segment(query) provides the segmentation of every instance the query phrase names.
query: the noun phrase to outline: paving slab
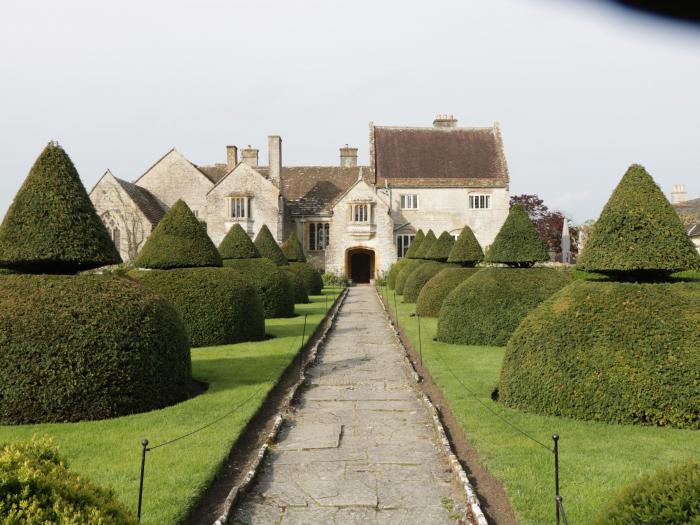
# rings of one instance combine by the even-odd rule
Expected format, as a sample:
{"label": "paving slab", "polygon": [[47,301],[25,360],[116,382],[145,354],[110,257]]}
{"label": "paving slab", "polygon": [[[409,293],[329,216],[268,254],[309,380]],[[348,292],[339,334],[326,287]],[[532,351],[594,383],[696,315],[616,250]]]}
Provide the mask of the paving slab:
{"label": "paving slab", "polygon": [[461,500],[461,494],[452,477],[448,462],[440,446],[428,411],[419,397],[412,378],[406,369],[402,352],[393,334],[374,290],[368,286],[351,288],[316,364],[308,371],[307,382],[294,411],[287,419],[264,461],[252,486],[235,510],[233,523],[252,525],[265,524],[351,524],[455,524],[458,517],[451,512],[452,502]]}

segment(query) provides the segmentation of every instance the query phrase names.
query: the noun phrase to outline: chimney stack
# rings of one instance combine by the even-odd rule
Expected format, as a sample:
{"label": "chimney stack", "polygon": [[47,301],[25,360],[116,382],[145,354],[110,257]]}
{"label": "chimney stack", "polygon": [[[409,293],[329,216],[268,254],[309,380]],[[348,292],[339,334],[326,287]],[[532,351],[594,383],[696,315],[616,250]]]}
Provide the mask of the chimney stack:
{"label": "chimney stack", "polygon": [[252,148],[249,144],[248,147],[241,150],[241,161],[246,164],[252,167],[258,167],[258,149]]}
{"label": "chimney stack", "polygon": [[357,167],[357,148],[349,147],[347,143],[345,146],[340,148],[340,167]]}
{"label": "chimney stack", "polygon": [[230,171],[237,165],[238,161],[238,148],[234,145],[226,145],[227,159],[227,170]]}
{"label": "chimney stack", "polygon": [[674,204],[683,202],[688,200],[688,195],[683,184],[677,184],[673,186],[673,190],[671,193],[671,203]]}
{"label": "chimney stack", "polygon": [[437,128],[453,128],[457,127],[457,119],[452,115],[442,114],[438,114],[435,118],[433,122],[433,126]]}
{"label": "chimney stack", "polygon": [[281,179],[282,157],[282,141],[280,136],[274,135],[268,137],[268,153],[269,179],[279,187]]}

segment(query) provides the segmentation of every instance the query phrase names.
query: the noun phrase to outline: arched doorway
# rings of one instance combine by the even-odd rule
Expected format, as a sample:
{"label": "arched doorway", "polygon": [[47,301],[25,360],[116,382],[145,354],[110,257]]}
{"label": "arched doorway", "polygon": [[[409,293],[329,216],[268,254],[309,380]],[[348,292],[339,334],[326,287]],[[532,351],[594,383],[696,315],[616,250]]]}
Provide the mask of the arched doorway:
{"label": "arched doorway", "polygon": [[354,248],[348,250],[346,254],[346,266],[347,274],[354,283],[369,283],[374,276],[375,266],[375,256],[374,251],[364,248]]}

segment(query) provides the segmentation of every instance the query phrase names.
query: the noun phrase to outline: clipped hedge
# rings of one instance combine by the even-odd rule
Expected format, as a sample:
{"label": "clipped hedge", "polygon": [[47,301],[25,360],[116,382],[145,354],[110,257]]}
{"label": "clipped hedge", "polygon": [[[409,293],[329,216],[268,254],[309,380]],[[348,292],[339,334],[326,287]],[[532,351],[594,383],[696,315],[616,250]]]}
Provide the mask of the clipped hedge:
{"label": "clipped hedge", "polygon": [[415,303],[422,289],[428,281],[438,274],[442,270],[450,266],[444,263],[432,261],[428,261],[424,264],[419,266],[407,277],[403,291],[403,303]]}
{"label": "clipped hedge", "polygon": [[482,268],[463,268],[445,267],[440,271],[424,285],[420,292],[416,301],[416,313],[421,316],[430,317],[437,317],[444,300],[457,286],[480,270]]}
{"label": "clipped hedge", "polygon": [[288,262],[282,250],[275,239],[272,235],[267,225],[263,225],[255,238],[254,244],[261,256],[269,259],[279,266],[284,266],[288,264]]}
{"label": "clipped hedge", "polygon": [[290,279],[295,304],[307,304],[310,302],[307,290],[306,285],[301,274],[292,270],[289,266],[284,266],[280,268]]}
{"label": "clipped hedge", "polygon": [[700,463],[690,462],[659,470],[654,474],[645,475],[635,483],[626,488],[607,505],[603,508],[595,519],[594,525],[633,525],[637,524],[692,525],[700,523]]}
{"label": "clipped hedge", "polygon": [[452,291],[445,299],[439,314],[437,338],[442,342],[475,345],[503,346],[526,315],[539,304],[571,281],[571,272],[549,268],[484,268]]}
{"label": "clipped hedge", "polygon": [[218,248],[219,253],[222,259],[249,259],[260,258],[261,256],[253,242],[240,224],[236,223],[228,231]]}
{"label": "clipped hedge", "polygon": [[323,280],[321,274],[314,267],[307,263],[297,262],[291,262],[288,267],[293,272],[298,274],[304,285],[308,295],[321,295],[323,288]]}
{"label": "clipped hedge", "polygon": [[296,232],[291,232],[287,240],[283,244],[281,248],[286,258],[290,262],[306,262],[306,258],[301,243],[295,233]]}
{"label": "clipped hedge", "polygon": [[127,279],[104,275],[5,275],[0,280],[0,369],[2,373],[0,384],[0,423],[30,423],[108,418],[164,407],[186,399],[191,389],[191,367],[189,346],[185,329],[175,310],[163,297]]}
{"label": "clipped hedge", "polygon": [[426,261],[421,259],[410,259],[400,270],[396,278],[395,285],[395,290],[397,295],[402,295],[403,293],[405,284],[407,279],[413,271],[421,265],[425,264]]}
{"label": "clipped hedge", "polygon": [[444,262],[446,262],[455,243],[455,240],[451,234],[446,231],[443,231],[436,241],[432,245],[425,255],[425,259]]}
{"label": "clipped hedge", "polygon": [[462,229],[449,254],[447,262],[460,264],[464,266],[473,266],[483,260],[484,256],[483,251],[471,228],[467,225]]}
{"label": "clipped hedge", "polygon": [[424,238],[416,250],[410,258],[422,259],[426,259],[427,255],[437,240],[436,236],[432,230],[428,230],[428,231]]}
{"label": "clipped hedge", "polygon": [[387,275],[387,285],[390,289],[394,289],[396,285],[396,280],[399,273],[403,268],[409,261],[411,259],[403,258],[394,263],[391,267]]}
{"label": "clipped hedge", "polygon": [[522,205],[517,204],[511,207],[509,214],[494,241],[489,248],[485,258],[487,262],[507,264],[516,267],[530,267],[536,262],[546,261],[549,259],[546,247],[525,209]]}
{"label": "clipped hedge", "polygon": [[9,525],[43,525],[58,524],[85,525],[137,525],[137,519],[120,504],[112,491],[98,487],[69,470],[66,461],[59,453],[52,440],[35,438],[27,442],[5,444],[0,447],[0,522]]}
{"label": "clipped hedge", "polygon": [[700,375],[700,285],[682,282],[665,284],[601,282],[578,280],[551,297],[525,319],[508,343],[501,375],[500,396],[506,405],[533,412],[615,423],[633,423],[699,429],[700,425],[700,407],[698,403],[698,379]]}
{"label": "clipped hedge", "polygon": [[416,258],[415,255],[419,249],[421,244],[425,237],[425,235],[423,231],[419,229],[416,233],[414,238],[404,256],[407,259],[411,259]]}
{"label": "clipped hedge", "polygon": [[265,318],[278,318],[291,317],[295,315],[294,306],[294,297],[291,280],[288,275],[267,258],[252,258],[250,259],[224,259],[224,266],[235,269],[243,275],[247,282],[254,286],[262,302]]}
{"label": "clipped hedge", "polygon": [[220,345],[245,341],[256,341],[264,339],[265,335],[264,313],[262,303],[254,286],[239,272],[231,268],[183,268],[171,270],[133,271],[129,274],[146,286],[165,297],[174,307],[182,319],[192,347]]}

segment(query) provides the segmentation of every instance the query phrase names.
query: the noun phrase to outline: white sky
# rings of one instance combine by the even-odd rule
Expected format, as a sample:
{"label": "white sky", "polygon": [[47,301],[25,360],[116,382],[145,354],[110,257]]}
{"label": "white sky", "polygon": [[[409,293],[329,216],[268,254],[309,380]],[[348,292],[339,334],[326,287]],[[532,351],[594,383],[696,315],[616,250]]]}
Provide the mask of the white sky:
{"label": "white sky", "polygon": [[483,126],[500,121],[511,175],[511,193],[538,193],[550,207],[566,211],[578,222],[595,217],[630,163],[643,163],[667,194],[674,183],[684,183],[691,197],[700,197],[700,29],[615,10],[598,3],[554,0],[414,1],[174,1],[17,0],[0,5],[0,217],[4,214],[34,160],[49,139],[58,139],[74,160],[88,191],[107,168],[125,180],[134,180],[173,145],[196,164],[225,162],[225,144],[258,146],[266,163],[266,135],[281,134],[285,165],[337,164],[339,147],[347,142],[360,148],[360,161],[368,162],[368,121],[390,125],[430,125],[436,113],[453,113],[463,125]]}

